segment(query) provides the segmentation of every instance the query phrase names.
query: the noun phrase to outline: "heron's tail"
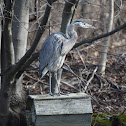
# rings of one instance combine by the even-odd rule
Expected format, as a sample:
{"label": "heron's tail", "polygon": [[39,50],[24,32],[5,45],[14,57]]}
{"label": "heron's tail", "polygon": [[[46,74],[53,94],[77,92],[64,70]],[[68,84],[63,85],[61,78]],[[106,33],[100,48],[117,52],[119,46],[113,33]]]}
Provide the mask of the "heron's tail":
{"label": "heron's tail", "polygon": [[39,75],[41,79],[45,76],[48,71],[48,68],[46,66],[43,70],[39,69]]}

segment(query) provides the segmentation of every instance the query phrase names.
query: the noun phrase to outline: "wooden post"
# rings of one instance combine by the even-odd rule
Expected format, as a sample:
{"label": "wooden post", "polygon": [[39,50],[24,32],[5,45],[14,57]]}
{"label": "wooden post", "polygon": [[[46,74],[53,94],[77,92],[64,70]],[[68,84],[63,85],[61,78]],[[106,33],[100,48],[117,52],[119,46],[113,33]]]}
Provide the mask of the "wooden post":
{"label": "wooden post", "polygon": [[[70,94],[57,96],[41,95],[30,95],[29,99],[32,101],[27,103],[27,113],[28,125],[31,126],[89,126],[91,125],[92,109],[90,96],[85,94],[86,93],[74,93]],[[30,105],[28,104],[31,103]]]}

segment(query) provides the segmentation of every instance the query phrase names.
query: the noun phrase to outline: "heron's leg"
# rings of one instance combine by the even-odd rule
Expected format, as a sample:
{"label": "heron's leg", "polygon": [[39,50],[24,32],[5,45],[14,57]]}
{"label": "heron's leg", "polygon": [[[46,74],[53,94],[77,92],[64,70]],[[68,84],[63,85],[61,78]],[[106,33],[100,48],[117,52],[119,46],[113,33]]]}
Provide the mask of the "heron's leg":
{"label": "heron's leg", "polygon": [[58,94],[60,94],[60,84],[62,72],[62,68],[60,68],[57,72],[57,78],[58,90]]}
{"label": "heron's leg", "polygon": [[49,95],[52,95],[51,86],[52,86],[51,83],[51,72],[49,72]]}
{"label": "heron's leg", "polygon": [[51,84],[52,88],[51,86],[52,94],[58,94],[58,90],[57,77],[57,72],[52,72],[52,86]]}

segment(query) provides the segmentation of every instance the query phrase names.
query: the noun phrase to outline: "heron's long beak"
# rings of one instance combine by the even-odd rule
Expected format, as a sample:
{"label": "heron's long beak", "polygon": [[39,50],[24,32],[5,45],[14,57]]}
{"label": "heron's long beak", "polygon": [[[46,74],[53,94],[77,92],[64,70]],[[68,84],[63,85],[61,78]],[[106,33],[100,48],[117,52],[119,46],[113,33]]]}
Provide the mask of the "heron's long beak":
{"label": "heron's long beak", "polygon": [[86,25],[86,28],[92,28],[97,29],[95,27],[86,23],[85,27]]}

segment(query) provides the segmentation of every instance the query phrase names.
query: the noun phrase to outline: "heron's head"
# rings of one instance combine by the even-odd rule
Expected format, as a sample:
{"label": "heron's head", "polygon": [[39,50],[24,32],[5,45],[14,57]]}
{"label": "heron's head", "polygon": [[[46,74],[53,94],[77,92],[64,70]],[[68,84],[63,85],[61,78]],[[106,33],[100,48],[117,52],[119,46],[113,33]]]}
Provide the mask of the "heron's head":
{"label": "heron's head", "polygon": [[77,19],[79,20],[75,20],[72,24],[76,26],[76,27],[89,28],[94,28],[95,30],[95,27],[87,23],[86,23],[84,19]]}

